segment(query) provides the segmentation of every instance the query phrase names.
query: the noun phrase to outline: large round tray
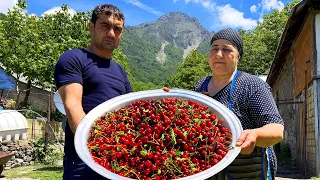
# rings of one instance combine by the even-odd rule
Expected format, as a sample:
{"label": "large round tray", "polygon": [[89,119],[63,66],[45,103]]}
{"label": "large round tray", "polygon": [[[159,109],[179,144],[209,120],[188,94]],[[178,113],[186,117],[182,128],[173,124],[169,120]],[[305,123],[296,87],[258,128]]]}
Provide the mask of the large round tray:
{"label": "large round tray", "polygon": [[206,106],[213,111],[220,120],[222,124],[231,130],[232,134],[232,142],[231,144],[234,148],[228,151],[227,155],[216,165],[200,173],[190,176],[178,179],[181,180],[206,179],[216,174],[228,166],[238,155],[240,151],[240,148],[235,146],[237,140],[243,130],[240,122],[238,118],[226,107],[222,104],[208,96],[192,91],[186,90],[174,89],[167,92],[160,90],[153,90],[136,92],[123,95],[116,97],[105,102],[90,111],[81,121],[76,131],[75,136],[75,148],[77,153],[82,160],[93,170],[103,176],[110,179],[119,180],[130,180],[131,178],[123,177],[109,171],[98,164],[94,161],[87,147],[87,142],[89,135],[90,130],[92,125],[96,119],[107,112],[112,110],[116,110],[137,100],[142,99],[156,99],[170,97],[174,97],[188,99],[198,102]]}

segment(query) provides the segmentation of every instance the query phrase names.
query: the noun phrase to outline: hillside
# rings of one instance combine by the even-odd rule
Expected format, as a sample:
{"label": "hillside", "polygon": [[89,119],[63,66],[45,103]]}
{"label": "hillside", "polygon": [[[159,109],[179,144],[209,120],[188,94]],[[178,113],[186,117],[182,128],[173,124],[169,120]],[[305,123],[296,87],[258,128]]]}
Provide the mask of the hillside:
{"label": "hillside", "polygon": [[137,26],[126,26],[121,44],[124,54],[128,56],[132,75],[139,81],[146,82],[151,82],[158,85],[166,81],[169,77],[175,73],[178,65],[182,63],[184,58],[194,49],[201,47],[204,53],[208,38],[210,42],[211,33],[204,28],[197,19],[180,12],[172,12],[162,16],[157,20],[153,22],[144,23]]}

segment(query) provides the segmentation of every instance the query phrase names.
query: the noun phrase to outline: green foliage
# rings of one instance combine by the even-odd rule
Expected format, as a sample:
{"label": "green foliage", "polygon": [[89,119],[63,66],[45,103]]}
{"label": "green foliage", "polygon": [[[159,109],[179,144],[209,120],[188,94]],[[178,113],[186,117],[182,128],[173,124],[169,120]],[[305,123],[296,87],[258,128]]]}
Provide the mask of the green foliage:
{"label": "green foliage", "polygon": [[210,49],[210,45],[211,37],[208,37],[204,39],[197,48],[196,50],[200,53],[205,54],[203,55],[207,55]]}
{"label": "green foliage", "polygon": [[138,85],[137,90],[142,88],[145,89],[152,89],[159,86],[164,82],[172,75],[173,75],[178,64],[182,62],[183,52],[183,48],[178,48],[170,44],[165,47],[164,51],[166,55],[166,59],[164,63],[158,62],[156,57],[161,48],[161,44],[157,43],[151,43],[147,41],[143,38],[138,35],[142,32],[135,28],[130,27],[126,28],[120,45],[123,50],[123,52],[129,59],[129,63],[133,77],[138,81],[148,84],[148,86],[141,87],[142,83],[138,83],[132,82],[133,86]]}
{"label": "green foliage", "polygon": [[2,13],[0,13],[0,20],[2,20],[6,18],[6,15]]}
{"label": "green foliage", "polygon": [[[136,27],[126,27],[120,46],[113,54],[113,59],[125,68],[134,91],[159,88],[165,85],[182,88],[191,89],[199,78],[211,73],[207,63],[206,56],[198,53],[207,54],[212,33],[207,32],[199,23],[197,19],[191,18],[182,13],[174,12],[163,16],[155,22],[151,23],[145,23]],[[87,27],[87,23],[90,17],[90,12],[78,12],[74,15],[69,14],[67,5],[62,5],[62,11],[55,14],[47,15],[38,17],[34,16],[30,16],[26,13],[27,3],[23,0],[18,0],[18,7],[9,11],[7,15],[0,14],[0,63],[5,67],[5,71],[9,74],[13,73],[24,76],[34,85],[39,85],[45,87],[54,87],[53,80],[53,73],[56,62],[61,54],[65,51],[73,48],[86,47],[90,41],[90,36]],[[291,9],[299,1],[295,0],[286,5],[283,11],[276,10],[269,14],[263,15],[264,22],[259,22],[257,27],[253,30],[245,31],[239,29],[244,41],[244,55],[238,69],[254,74],[267,74],[271,64],[279,41]],[[194,51],[185,59],[183,65],[183,51],[182,47],[187,47],[194,38],[194,34],[201,34],[203,41],[197,49],[198,52]],[[166,41],[170,43],[164,47],[165,61],[158,62],[157,57],[162,45],[161,43]]]}
{"label": "green foliage", "polygon": [[131,86],[133,87],[133,91],[138,91],[149,90],[158,89],[162,87],[163,86],[159,85],[157,86],[150,82],[145,83],[145,82],[140,81],[136,81],[132,82],[131,80]]}
{"label": "green foliage", "polygon": [[[257,74],[264,75],[268,74],[275,53],[286,23],[290,14],[291,8],[299,2],[298,0],[294,0],[294,1],[287,4],[282,11],[274,10],[272,13],[263,15],[263,22],[258,22],[258,25],[255,29],[246,31],[240,29],[239,32],[243,39],[243,47],[244,53],[241,61],[238,67],[239,70],[247,72],[253,74]],[[210,39],[212,38],[207,38],[201,43],[197,49],[200,53],[204,54],[208,54],[210,46]]]}
{"label": "green foliage", "polygon": [[191,52],[191,53],[185,60],[183,64],[179,66],[176,74],[171,77],[170,78],[166,83],[165,86],[173,88],[179,88],[192,90],[194,86],[200,78],[209,75],[211,72],[210,68],[207,62],[207,58],[206,56],[199,53],[195,50]]}
{"label": "green foliage", "polygon": [[30,16],[24,12],[27,6],[26,1],[18,1],[19,8],[15,7],[12,11],[9,11],[5,19],[1,22],[0,26],[1,42],[0,46],[1,62],[8,74],[16,73],[16,74],[25,76],[32,84],[40,85],[44,87],[53,87],[53,73],[56,62],[59,57],[64,51],[69,49],[88,45],[89,34],[85,28],[86,24],[85,20],[87,16],[85,13],[78,13],[72,17],[68,12],[68,8],[66,5],[62,6],[62,10],[56,14],[38,17],[34,16]]}
{"label": "green foliage", "polygon": [[252,74],[268,74],[270,66],[271,66],[275,53],[286,23],[290,14],[292,7],[300,1],[294,0],[293,2],[289,2],[282,11],[274,10],[272,13],[263,15],[263,22],[259,22],[257,27],[253,30],[245,31],[241,30],[239,31],[243,38],[243,44],[244,54],[241,62],[239,65],[239,70],[245,71]]}
{"label": "green foliage", "polygon": [[[13,10],[9,11],[5,19],[0,22],[0,52],[0,59],[2,64],[5,68],[5,71],[9,74],[15,73],[21,76],[22,75],[34,85],[39,85],[43,87],[54,87],[54,80],[53,74],[55,65],[58,59],[64,51],[75,48],[87,47],[90,42],[90,35],[87,27],[87,23],[90,18],[90,12],[78,12],[73,15],[68,14],[68,5],[62,5],[62,10],[57,13],[38,17],[34,16],[29,16],[24,10],[26,9],[27,5],[26,1],[19,0],[18,4],[19,8],[15,7]],[[114,54],[114,60],[123,66],[127,70],[129,79],[133,81],[134,80],[129,69],[128,58],[122,53],[121,49],[117,49]]]}
{"label": "green foliage", "polygon": [[[169,77],[175,73],[178,65],[182,63],[183,59],[183,50],[210,34],[199,22],[196,18],[192,18],[186,14],[178,12],[172,12],[162,16],[154,22],[141,24],[141,25],[133,27],[126,27],[121,44],[124,53],[128,56],[133,75],[137,80],[146,83],[152,82],[157,87],[167,81]],[[164,44],[168,44],[164,47],[164,52],[162,48]]]}
{"label": "green foliage", "polygon": [[50,141],[49,141],[46,146],[44,140],[40,138],[41,139],[36,140],[33,145],[34,145],[34,152],[33,157],[35,161],[41,163],[49,165],[55,165],[60,159],[60,162],[63,158],[63,147]]}

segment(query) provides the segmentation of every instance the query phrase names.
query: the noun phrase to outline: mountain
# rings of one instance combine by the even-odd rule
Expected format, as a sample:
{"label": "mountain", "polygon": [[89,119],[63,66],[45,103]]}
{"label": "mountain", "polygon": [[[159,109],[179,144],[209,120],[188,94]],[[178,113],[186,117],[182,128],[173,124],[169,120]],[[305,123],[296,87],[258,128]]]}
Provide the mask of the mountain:
{"label": "mountain", "polygon": [[137,26],[131,26],[125,27],[123,38],[120,45],[125,55],[128,56],[131,69],[131,71],[136,80],[148,83],[151,82],[156,85],[159,85],[167,80],[172,75],[176,72],[177,66],[182,63],[184,58],[194,49],[198,48],[200,46],[205,51],[205,47],[209,40],[210,42],[211,33],[204,28],[196,18],[191,17],[184,13],[178,12],[172,12],[162,16],[154,22],[149,22],[141,24]]}
{"label": "mountain", "polygon": [[200,44],[196,49],[196,50],[202,54],[206,55],[206,53],[207,55],[210,49],[210,44],[211,38],[215,33],[216,32],[211,32],[208,38],[203,39],[203,40]]}

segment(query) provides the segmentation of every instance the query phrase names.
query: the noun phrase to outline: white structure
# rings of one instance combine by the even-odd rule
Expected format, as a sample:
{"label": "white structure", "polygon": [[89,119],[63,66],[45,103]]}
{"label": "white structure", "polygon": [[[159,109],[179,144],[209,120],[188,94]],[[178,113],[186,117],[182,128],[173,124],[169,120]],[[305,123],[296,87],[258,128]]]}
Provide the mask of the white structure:
{"label": "white structure", "polygon": [[259,78],[266,82],[267,76],[268,75],[258,75]]}
{"label": "white structure", "polygon": [[22,114],[15,110],[1,110],[0,113],[0,142],[4,140],[9,140],[7,141],[16,140],[25,140],[27,139],[28,131],[28,123],[26,119]]}

